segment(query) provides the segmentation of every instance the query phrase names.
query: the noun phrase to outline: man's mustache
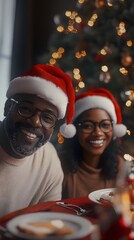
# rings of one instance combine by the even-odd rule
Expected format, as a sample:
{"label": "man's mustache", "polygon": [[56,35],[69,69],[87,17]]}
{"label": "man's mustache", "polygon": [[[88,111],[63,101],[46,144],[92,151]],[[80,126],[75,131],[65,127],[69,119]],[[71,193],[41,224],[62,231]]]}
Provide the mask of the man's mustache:
{"label": "man's mustache", "polygon": [[27,124],[23,123],[16,123],[15,127],[17,131],[19,131],[23,129],[24,129],[38,136],[38,137],[42,137],[43,133],[42,135],[42,131],[38,128],[35,128],[31,126],[32,125],[25,123]]}

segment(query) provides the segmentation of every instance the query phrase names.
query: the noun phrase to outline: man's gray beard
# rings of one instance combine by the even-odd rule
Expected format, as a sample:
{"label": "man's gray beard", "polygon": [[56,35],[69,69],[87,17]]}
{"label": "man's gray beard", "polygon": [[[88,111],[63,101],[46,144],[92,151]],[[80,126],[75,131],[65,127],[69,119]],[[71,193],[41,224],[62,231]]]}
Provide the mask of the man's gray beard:
{"label": "man's gray beard", "polygon": [[10,144],[12,148],[14,151],[15,152],[19,155],[24,157],[32,155],[34,153],[47,142],[49,141],[50,137],[47,139],[46,139],[43,137],[39,139],[39,140],[34,147],[35,148],[33,148],[29,150],[26,148],[18,144],[17,141],[16,137],[16,133],[14,133],[12,137],[11,139],[10,137]]}
{"label": "man's gray beard", "polygon": [[28,156],[32,155],[33,154],[41,147],[50,140],[52,134],[45,137],[44,135],[41,136],[36,144],[33,148],[29,150],[26,148],[18,144],[17,137],[18,130],[14,129],[13,132],[11,128],[10,130],[8,126],[8,120],[7,122],[5,118],[4,123],[4,128],[12,150],[15,154],[22,158]]}

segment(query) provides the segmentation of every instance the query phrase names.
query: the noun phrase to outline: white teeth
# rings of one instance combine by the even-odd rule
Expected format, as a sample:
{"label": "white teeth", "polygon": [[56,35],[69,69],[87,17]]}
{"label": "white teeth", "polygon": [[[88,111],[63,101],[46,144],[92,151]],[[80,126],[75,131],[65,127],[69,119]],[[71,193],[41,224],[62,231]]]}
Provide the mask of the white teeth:
{"label": "white teeth", "polygon": [[26,135],[27,135],[27,137],[31,139],[35,139],[37,136],[36,135],[32,133],[27,131],[27,130],[22,129],[21,131]]}
{"label": "white teeth", "polygon": [[91,140],[90,143],[94,144],[98,144],[102,145],[104,141],[102,140]]}

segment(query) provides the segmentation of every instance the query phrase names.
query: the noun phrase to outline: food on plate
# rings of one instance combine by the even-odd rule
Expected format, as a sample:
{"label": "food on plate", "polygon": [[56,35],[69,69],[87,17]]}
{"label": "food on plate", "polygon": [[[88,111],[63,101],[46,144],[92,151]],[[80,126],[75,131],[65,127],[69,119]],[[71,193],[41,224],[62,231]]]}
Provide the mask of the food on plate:
{"label": "food on plate", "polygon": [[57,219],[54,219],[56,220],[52,220],[43,222],[29,222],[18,225],[17,228],[20,231],[27,234],[38,237],[43,237],[43,238],[49,235],[61,236],[63,235],[72,234],[74,231],[66,224],[61,220]]}
{"label": "food on plate", "polygon": [[114,194],[115,193],[111,191],[109,192],[103,193],[100,197],[99,202],[105,205],[111,205],[112,203],[113,198]]}

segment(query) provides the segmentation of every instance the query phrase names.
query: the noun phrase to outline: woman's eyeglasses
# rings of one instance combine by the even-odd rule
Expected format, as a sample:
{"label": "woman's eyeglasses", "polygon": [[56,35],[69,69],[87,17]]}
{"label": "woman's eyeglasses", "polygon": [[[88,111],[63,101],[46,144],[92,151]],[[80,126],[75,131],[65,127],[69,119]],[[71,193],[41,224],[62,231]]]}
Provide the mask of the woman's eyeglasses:
{"label": "woman's eyeglasses", "polygon": [[44,110],[43,111],[39,109],[34,107],[32,104],[25,102],[21,101],[17,101],[17,100],[11,98],[10,100],[13,101],[16,105],[17,103],[17,110],[20,116],[21,116],[26,119],[28,119],[35,115],[35,114],[40,113],[40,121],[43,127],[48,128],[48,129],[53,127],[55,126],[57,121],[57,117],[55,115]]}
{"label": "woman's eyeglasses", "polygon": [[90,121],[85,121],[78,123],[78,127],[80,128],[82,132],[86,133],[90,133],[94,131],[95,131],[96,127],[98,126],[101,130],[102,132],[107,133],[111,131],[112,131],[113,127],[113,121],[109,119],[104,119],[106,120],[102,120],[101,122],[95,122],[88,120]]}

